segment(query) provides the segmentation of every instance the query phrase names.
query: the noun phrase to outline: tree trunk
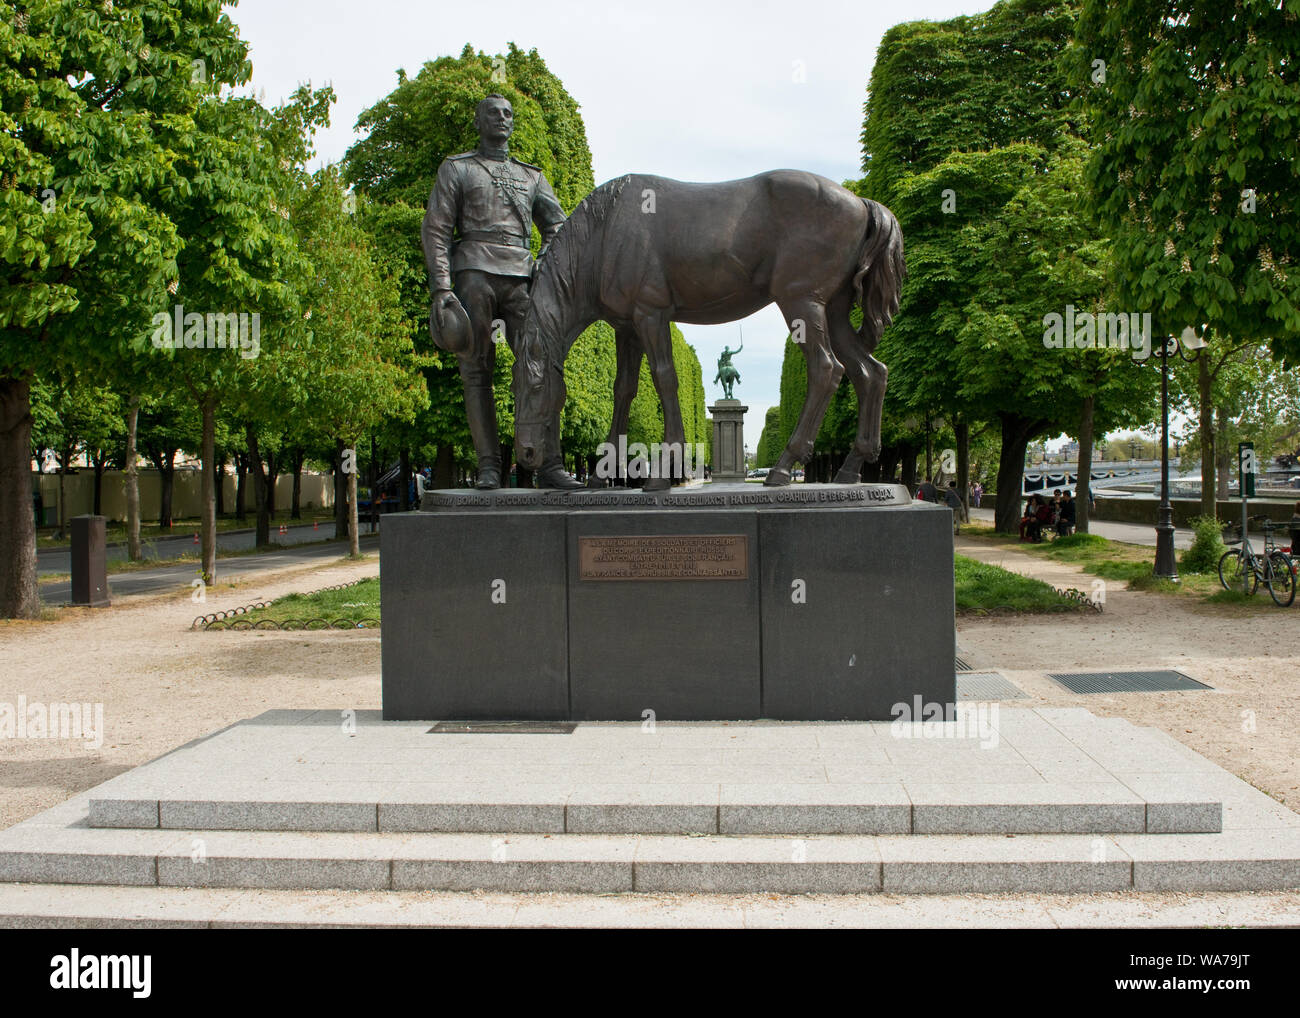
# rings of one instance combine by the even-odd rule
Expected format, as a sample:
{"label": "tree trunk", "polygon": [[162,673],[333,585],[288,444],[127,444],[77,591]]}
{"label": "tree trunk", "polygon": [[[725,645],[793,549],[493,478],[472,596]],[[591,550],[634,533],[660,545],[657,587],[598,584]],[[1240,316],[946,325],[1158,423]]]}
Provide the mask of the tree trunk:
{"label": "tree trunk", "polygon": [[224,487],[225,467],[227,456],[223,453],[214,458],[213,480],[215,493],[215,512],[218,519],[225,514],[224,499]]}
{"label": "tree trunk", "polygon": [[342,439],[337,439],[334,461],[334,495],[335,539],[348,538],[350,514],[349,512],[348,477],[343,471],[343,458],[346,447]]}
{"label": "tree trunk", "polygon": [[1215,438],[1213,424],[1213,407],[1211,395],[1212,377],[1210,373],[1207,356],[1201,355],[1197,359],[1199,405],[1199,425],[1201,444],[1201,514],[1210,517],[1217,517],[1216,505]]}
{"label": "tree trunk", "polygon": [[400,467],[399,490],[399,507],[402,512],[408,512],[411,508],[411,494],[410,489],[411,475],[411,469],[409,449],[403,445],[400,451],[399,457]]}
{"label": "tree trunk", "polygon": [[963,419],[958,418],[953,424],[957,448],[957,484],[959,497],[963,506],[962,515],[965,522],[969,522],[969,424]]}
{"label": "tree trunk", "polygon": [[301,520],[301,489],[302,473],[305,456],[305,450],[300,447],[295,447],[291,455],[291,462],[293,474],[293,481],[290,519]]}
{"label": "tree trunk", "polygon": [[914,493],[918,487],[916,467],[918,451],[916,446],[910,444],[902,446],[901,461],[901,483],[908,488],[909,492]]}
{"label": "tree trunk", "polygon": [[65,506],[65,480],[67,469],[66,465],[70,457],[66,457],[59,463],[58,480],[58,538],[62,541],[67,535],[67,524]]}
{"label": "tree trunk", "polygon": [[354,557],[359,555],[358,499],[357,494],[357,473],[355,469],[347,473],[349,554]]}
{"label": "tree trunk", "polygon": [[103,477],[107,464],[107,453],[98,449],[91,457],[94,478],[93,487],[92,513],[97,516],[102,514],[102,487]]}
{"label": "tree trunk", "polygon": [[1076,533],[1089,533],[1090,509],[1090,475],[1094,434],[1094,420],[1095,398],[1090,395],[1083,402],[1079,432],[1078,475],[1075,494],[1076,512]]}
{"label": "tree trunk", "polygon": [[438,446],[432,480],[432,487],[436,489],[449,489],[454,487],[456,483],[455,468],[452,445],[443,443]]}
{"label": "tree trunk", "polygon": [[370,532],[375,533],[380,505],[380,493],[377,489],[377,484],[380,471],[378,452],[373,432],[370,441],[370,458],[368,466],[368,486],[370,494]]}
{"label": "tree trunk", "polygon": [[1001,447],[996,485],[995,528],[998,533],[1018,534],[1026,450],[1031,439],[1041,431],[1046,424],[1041,420],[1026,418],[1017,414],[1001,412],[998,416],[1001,424]]}
{"label": "tree trunk", "polygon": [[34,505],[30,473],[32,416],[30,410],[30,379],[0,378],[0,618],[39,618],[40,608],[37,584],[36,539]]}
{"label": "tree trunk", "polygon": [[140,535],[141,521],[137,463],[137,435],[140,398],[134,395],[129,404],[126,424],[125,477],[127,516],[127,534],[128,554],[130,561],[141,561],[142,551]]}
{"label": "tree trunk", "polygon": [[892,445],[883,451],[879,461],[880,471],[878,477],[881,482],[894,483],[898,475],[900,459],[907,451],[906,447]]}
{"label": "tree trunk", "polygon": [[159,527],[165,529],[171,529],[173,522],[173,514],[174,452],[172,452],[165,462],[165,468],[160,468],[160,500]]}
{"label": "tree trunk", "polygon": [[932,466],[932,446],[931,423],[930,417],[927,415],[925,419],[925,451],[926,461],[925,480],[932,483],[934,478]]}
{"label": "tree trunk", "polygon": [[255,543],[258,548],[269,545],[269,531],[270,519],[268,511],[267,488],[267,479],[258,445],[255,428],[251,425],[246,425],[246,432],[256,511]]}
{"label": "tree trunk", "polygon": [[[1230,496],[1229,485],[1233,471],[1233,452],[1228,443],[1216,441],[1214,461],[1216,467],[1214,492],[1217,500],[1227,500]],[[1223,432],[1225,415],[1223,408],[1217,410],[1217,426],[1216,435]]]}
{"label": "tree trunk", "polygon": [[205,585],[211,585],[215,580],[216,537],[215,458],[215,396],[208,392],[201,401],[202,432],[201,437],[201,502],[200,515],[202,580]]}
{"label": "tree trunk", "polygon": [[169,530],[172,525],[172,516],[174,464],[177,449],[151,449],[149,455],[160,475],[160,495],[159,528]]}
{"label": "tree trunk", "polygon": [[235,452],[236,477],[235,500],[235,516],[237,521],[242,522],[246,521],[246,482],[248,471],[245,453]]}
{"label": "tree trunk", "polygon": [[276,510],[276,487],[278,476],[281,470],[281,465],[278,461],[278,454],[269,448],[264,455],[266,472],[264,480],[265,490],[265,501],[268,524],[274,518]]}

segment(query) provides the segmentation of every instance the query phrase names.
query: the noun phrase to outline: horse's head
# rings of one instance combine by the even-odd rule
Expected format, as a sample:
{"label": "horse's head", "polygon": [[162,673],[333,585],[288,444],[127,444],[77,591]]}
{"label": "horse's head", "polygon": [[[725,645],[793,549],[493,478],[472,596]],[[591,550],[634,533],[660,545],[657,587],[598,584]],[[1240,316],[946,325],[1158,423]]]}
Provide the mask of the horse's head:
{"label": "horse's head", "polygon": [[563,406],[566,395],[562,360],[556,362],[537,316],[530,307],[515,354],[513,373],[513,388],[515,399],[515,452],[517,461],[522,467],[535,470],[541,466],[548,445],[549,431]]}

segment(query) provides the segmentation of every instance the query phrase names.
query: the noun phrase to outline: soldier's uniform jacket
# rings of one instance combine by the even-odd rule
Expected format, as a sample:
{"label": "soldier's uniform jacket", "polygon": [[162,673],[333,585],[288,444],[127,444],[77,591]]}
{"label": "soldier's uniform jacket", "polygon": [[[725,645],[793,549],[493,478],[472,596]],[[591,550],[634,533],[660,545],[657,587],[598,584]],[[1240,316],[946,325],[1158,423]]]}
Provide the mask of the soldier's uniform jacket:
{"label": "soldier's uniform jacket", "polygon": [[514,158],[493,158],[478,150],[451,156],[441,163],[423,222],[422,237],[431,291],[452,289],[452,274],[463,269],[475,269],[498,275],[528,277],[533,269],[529,245],[532,223],[536,221],[544,246],[556,235],[566,217],[541,169]]}

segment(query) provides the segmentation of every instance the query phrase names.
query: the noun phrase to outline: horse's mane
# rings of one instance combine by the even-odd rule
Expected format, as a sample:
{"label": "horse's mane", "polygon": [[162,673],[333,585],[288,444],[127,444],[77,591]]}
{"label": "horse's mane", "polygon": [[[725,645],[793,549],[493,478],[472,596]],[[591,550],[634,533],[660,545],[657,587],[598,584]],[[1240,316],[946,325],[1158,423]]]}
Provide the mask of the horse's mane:
{"label": "horse's mane", "polygon": [[[540,312],[549,312],[552,327],[543,330],[552,362],[562,363],[568,351],[562,348],[567,339],[554,320],[561,306],[572,306],[585,281],[580,279],[582,253],[593,236],[602,226],[614,207],[631,174],[626,174],[599,185],[580,202],[552,240],[544,258],[540,260],[533,288],[534,307]],[[542,304],[559,302],[557,306],[540,306],[537,299],[542,297]]]}

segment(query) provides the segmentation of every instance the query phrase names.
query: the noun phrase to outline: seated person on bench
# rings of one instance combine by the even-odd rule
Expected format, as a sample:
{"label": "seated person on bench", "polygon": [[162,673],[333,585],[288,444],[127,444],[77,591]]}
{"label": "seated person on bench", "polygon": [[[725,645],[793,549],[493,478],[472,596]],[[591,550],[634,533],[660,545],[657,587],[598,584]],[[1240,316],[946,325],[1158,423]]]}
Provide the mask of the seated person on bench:
{"label": "seated person on bench", "polygon": [[1076,505],[1069,490],[1065,490],[1062,494],[1056,530],[1058,536],[1069,536],[1074,530],[1076,523]]}

